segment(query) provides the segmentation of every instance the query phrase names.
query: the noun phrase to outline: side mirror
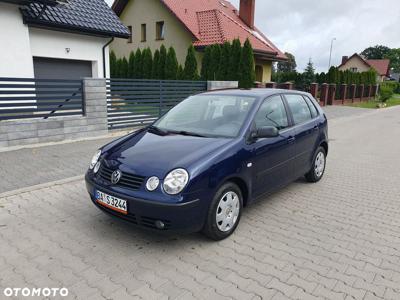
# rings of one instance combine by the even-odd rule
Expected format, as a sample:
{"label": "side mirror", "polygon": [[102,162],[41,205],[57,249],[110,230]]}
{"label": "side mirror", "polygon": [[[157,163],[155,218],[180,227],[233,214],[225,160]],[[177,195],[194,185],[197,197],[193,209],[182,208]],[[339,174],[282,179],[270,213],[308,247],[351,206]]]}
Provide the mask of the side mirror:
{"label": "side mirror", "polygon": [[265,138],[269,138],[278,137],[279,135],[279,131],[276,127],[272,126],[267,126],[257,129],[257,131],[252,134],[253,139]]}

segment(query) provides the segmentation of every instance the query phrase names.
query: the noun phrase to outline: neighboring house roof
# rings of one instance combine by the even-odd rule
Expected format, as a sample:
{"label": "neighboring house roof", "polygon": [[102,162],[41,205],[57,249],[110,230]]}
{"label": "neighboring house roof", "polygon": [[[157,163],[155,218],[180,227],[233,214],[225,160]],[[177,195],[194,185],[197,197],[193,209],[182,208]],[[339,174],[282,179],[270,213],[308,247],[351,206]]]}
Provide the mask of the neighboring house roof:
{"label": "neighboring house roof", "polygon": [[354,58],[358,58],[359,59],[368,67],[375,69],[380,76],[388,76],[389,74],[390,68],[389,70],[390,60],[388,59],[381,59],[367,60],[365,59],[360,55],[356,53],[349,58],[340,65],[337,67],[339,68],[346,64],[348,61]]}
{"label": "neighboring house roof", "polygon": [[53,29],[57,29],[65,31],[75,31],[79,33],[110,37],[116,37],[127,38],[131,35],[126,27],[109,7],[104,0],[69,0],[64,4],[59,4],[55,6],[43,6],[40,2],[44,0],[37,0],[35,1],[28,1],[31,3],[21,8],[24,22],[32,26],[43,27]]}
{"label": "neighboring house roof", "polygon": [[[279,60],[286,60],[286,57],[258,28],[252,29],[242,21],[238,14],[238,10],[228,1],[222,0],[160,0],[183,24],[187,29],[195,38],[194,47],[200,47],[232,40],[236,38],[240,39],[243,44],[248,37],[256,53],[268,54],[272,58]],[[129,0],[116,0],[113,5],[114,11],[120,16]]]}

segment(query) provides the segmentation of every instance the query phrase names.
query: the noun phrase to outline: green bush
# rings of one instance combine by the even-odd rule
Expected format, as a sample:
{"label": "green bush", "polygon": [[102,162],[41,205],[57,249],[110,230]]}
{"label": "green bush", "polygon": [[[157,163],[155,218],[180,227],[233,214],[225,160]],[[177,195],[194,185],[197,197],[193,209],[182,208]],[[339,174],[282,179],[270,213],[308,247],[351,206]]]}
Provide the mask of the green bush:
{"label": "green bush", "polygon": [[160,51],[157,49],[154,54],[152,70],[152,79],[159,79],[158,67],[160,60]]}
{"label": "green bush", "polygon": [[151,79],[152,77],[152,70],[153,58],[152,53],[150,48],[145,48],[142,54],[142,77],[144,79]]}
{"label": "green bush", "polygon": [[158,72],[159,79],[165,79],[165,68],[167,55],[167,51],[165,46],[163,45],[161,45],[160,50],[160,56],[158,68],[157,74]]}
{"label": "green bush", "polygon": [[191,45],[188,49],[186,58],[185,62],[184,73],[184,79],[187,80],[198,80],[199,78],[197,67],[197,61],[195,55],[195,50],[193,45]]}
{"label": "green bush", "polygon": [[240,63],[240,72],[239,87],[242,88],[251,88],[254,86],[255,78],[255,67],[254,54],[252,46],[249,40],[250,39],[247,39],[243,47]]}
{"label": "green bush", "polygon": [[380,88],[380,93],[379,91],[380,97],[380,101],[384,103],[392,97],[394,93],[393,88],[388,85],[382,85]]}
{"label": "green bush", "polygon": [[178,63],[176,55],[176,53],[173,47],[170,47],[167,54],[165,70],[165,79],[170,80],[176,80],[177,78],[178,67]]}
{"label": "green bush", "polygon": [[381,88],[382,86],[389,87],[392,89],[394,93],[399,94],[400,94],[400,83],[393,81],[386,81],[381,84]]}

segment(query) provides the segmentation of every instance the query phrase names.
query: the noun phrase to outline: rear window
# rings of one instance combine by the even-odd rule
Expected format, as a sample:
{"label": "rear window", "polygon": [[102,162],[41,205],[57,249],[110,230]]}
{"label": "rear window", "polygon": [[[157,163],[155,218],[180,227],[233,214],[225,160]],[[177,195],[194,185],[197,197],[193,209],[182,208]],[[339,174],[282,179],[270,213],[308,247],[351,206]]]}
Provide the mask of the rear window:
{"label": "rear window", "polygon": [[290,94],[286,94],[285,97],[288,103],[290,109],[292,113],[294,122],[296,125],[299,124],[304,123],[312,119],[312,117],[310,109],[304,98],[300,95]]}
{"label": "rear window", "polygon": [[319,114],[317,109],[314,104],[309,97],[305,96],[303,96],[307,103],[309,107],[311,112],[312,118],[316,118],[318,115]]}

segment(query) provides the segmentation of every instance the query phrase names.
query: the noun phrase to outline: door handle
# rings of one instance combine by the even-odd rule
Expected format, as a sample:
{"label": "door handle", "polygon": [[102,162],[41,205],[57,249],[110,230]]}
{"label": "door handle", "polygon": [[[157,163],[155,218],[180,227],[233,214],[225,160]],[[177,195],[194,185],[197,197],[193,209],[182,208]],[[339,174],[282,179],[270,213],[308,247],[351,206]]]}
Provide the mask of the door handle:
{"label": "door handle", "polygon": [[287,139],[287,140],[289,144],[291,144],[295,142],[296,138],[292,136]]}

